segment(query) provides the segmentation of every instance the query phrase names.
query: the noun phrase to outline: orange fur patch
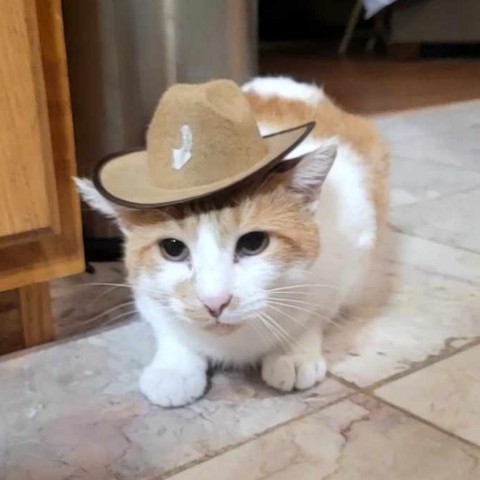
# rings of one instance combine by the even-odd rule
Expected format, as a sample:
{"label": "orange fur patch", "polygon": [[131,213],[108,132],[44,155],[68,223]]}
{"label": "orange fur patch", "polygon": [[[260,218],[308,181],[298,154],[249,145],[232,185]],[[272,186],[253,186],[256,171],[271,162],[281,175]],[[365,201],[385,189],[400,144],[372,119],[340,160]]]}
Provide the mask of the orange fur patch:
{"label": "orange fur patch", "polygon": [[[128,217],[122,219],[123,223],[128,223],[131,232],[126,241],[125,260],[131,283],[143,271],[153,271],[166,261],[159,252],[158,241],[164,238],[172,237],[182,240],[188,245],[195,241],[201,216],[208,215],[210,221],[219,233],[219,239],[232,242],[247,232],[258,230],[267,231],[271,237],[269,248],[263,253],[273,263],[282,267],[298,261],[313,262],[319,254],[319,241],[318,228],[314,220],[305,207],[304,201],[301,196],[291,191],[283,184],[281,175],[275,175],[260,185],[256,185],[236,193],[223,205],[219,199],[204,200],[176,207],[175,214],[164,210],[145,212],[128,212]],[[195,298],[193,284],[187,282],[178,286],[176,296],[186,298]]]}
{"label": "orange fur patch", "polygon": [[298,100],[289,100],[275,96],[265,97],[251,92],[246,95],[257,117],[257,121],[279,126],[279,130],[292,127],[314,120],[317,124],[311,135],[320,139],[325,139],[335,136],[355,149],[360,155],[361,162],[363,162],[368,184],[368,189],[376,209],[377,220],[379,227],[383,227],[386,222],[388,203],[388,190],[389,164],[386,146],[377,131],[372,121],[344,111],[327,98],[323,99],[316,105],[311,105]]}

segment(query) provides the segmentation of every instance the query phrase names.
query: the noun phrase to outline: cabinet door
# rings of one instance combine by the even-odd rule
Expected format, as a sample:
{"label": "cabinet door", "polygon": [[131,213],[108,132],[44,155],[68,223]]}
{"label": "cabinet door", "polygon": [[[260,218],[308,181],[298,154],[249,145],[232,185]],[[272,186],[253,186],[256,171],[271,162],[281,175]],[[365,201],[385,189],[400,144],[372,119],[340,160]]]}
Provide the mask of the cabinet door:
{"label": "cabinet door", "polygon": [[60,0],[1,0],[0,7],[0,292],[78,272],[83,268],[83,257],[79,202],[71,177],[76,174],[68,79]]}
{"label": "cabinet door", "polygon": [[2,0],[0,11],[0,102],[0,203],[2,210],[0,217],[0,245],[29,240],[58,232],[59,227],[52,154],[44,83],[41,60],[38,28],[36,20],[35,4],[27,0]]}

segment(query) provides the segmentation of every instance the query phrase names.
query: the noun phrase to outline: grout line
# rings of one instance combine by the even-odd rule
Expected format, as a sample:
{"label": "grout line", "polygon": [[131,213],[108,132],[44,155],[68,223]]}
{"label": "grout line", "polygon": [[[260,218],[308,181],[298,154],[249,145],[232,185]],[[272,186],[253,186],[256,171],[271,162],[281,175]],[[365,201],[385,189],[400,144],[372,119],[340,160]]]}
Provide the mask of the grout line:
{"label": "grout line", "polygon": [[[419,422],[428,426],[456,440],[475,448],[475,449],[480,451],[480,445],[477,444],[454,433],[449,431],[442,427],[404,408],[394,404],[388,401],[376,394],[373,387],[374,385],[367,387],[360,387],[340,377],[338,377],[330,373],[328,376],[356,392],[346,398],[349,399],[357,395],[364,395],[388,406]],[[480,343],[480,339],[477,339],[476,342],[472,342],[464,348],[460,349],[455,353],[450,356],[456,355],[456,353],[460,353],[465,350],[474,343]],[[384,384],[390,383],[387,380]],[[443,360],[450,357],[445,357]],[[381,381],[376,384],[382,383]]]}
{"label": "grout line", "polygon": [[213,452],[206,454],[200,458],[193,460],[182,465],[169,470],[152,479],[153,480],[164,480],[180,473],[207,462],[217,457],[225,454],[231,451],[241,447],[267,435],[279,429],[302,420],[320,412],[327,408],[343,401],[347,400],[358,393],[358,391],[347,391],[345,394],[319,407],[295,417],[275,425],[253,435],[248,438],[233,444],[228,445]]}
{"label": "grout line", "polygon": [[327,377],[340,383],[344,386],[355,391],[357,393],[367,393],[366,388],[369,388],[367,387],[361,387],[350,381],[336,375],[329,371],[327,373]]}
{"label": "grout line", "polygon": [[[427,160],[411,158],[407,155],[403,154],[397,154],[393,152],[389,151],[390,163],[392,163],[397,160],[403,162],[408,162],[425,165],[442,167],[443,168],[468,173],[480,175],[480,170],[470,169],[472,168],[466,168],[462,166],[454,165],[448,163],[431,160]],[[418,137],[415,137],[416,139],[424,137],[422,136]]]}
{"label": "grout line", "polygon": [[447,344],[439,354],[435,355],[430,355],[427,359],[412,365],[412,367],[386,378],[366,386],[365,387],[359,386],[329,371],[328,376],[349,388],[357,390],[359,392],[371,395],[375,395],[374,391],[388,384],[392,383],[417,372],[454,356],[479,345],[480,345],[480,336],[473,339],[463,346],[456,348],[450,346],[448,342],[459,338],[454,338],[447,340]]}
{"label": "grout line", "polygon": [[361,395],[373,399],[378,403],[386,405],[391,408],[414,420],[427,426],[453,439],[480,451],[480,446],[469,440],[463,438],[423,418],[376,395],[373,391],[369,391],[353,384],[340,378],[338,379],[333,375],[329,373],[328,377],[336,380],[353,391],[348,392],[344,395],[313,410],[268,428],[251,436],[249,438],[234,444],[226,446],[214,452],[207,454],[202,457],[173,468],[152,479],[153,480],[164,480],[172,477],[180,473],[191,469],[209,461],[239,448],[284,427],[297,423],[326,409],[332,406],[347,400],[351,400],[355,403],[354,396]]}
{"label": "grout line", "polygon": [[467,247],[457,246],[459,245],[454,245],[439,241],[436,239],[429,238],[412,231],[406,230],[402,227],[400,227],[390,222],[389,219],[388,224],[389,228],[396,233],[427,241],[444,247],[448,247],[452,249],[457,250],[471,254],[480,255],[480,251],[476,251]]}
{"label": "grout line", "polygon": [[[465,285],[469,287],[476,287],[479,282],[465,278],[462,276],[435,271],[435,270],[417,265],[416,263],[412,263],[404,261],[392,259],[387,259],[386,262],[389,265],[399,268],[408,267],[419,273],[428,275],[433,277],[437,277]],[[400,232],[396,232],[406,236],[410,236],[410,235]],[[452,304],[452,301],[447,301],[446,303]],[[413,237],[419,239],[421,237]],[[462,338],[460,337],[454,337],[457,338]]]}
{"label": "grout line", "polygon": [[480,344],[480,336],[451,352],[448,344],[439,355],[434,356],[407,370],[365,387],[361,387],[330,372],[327,373],[327,377],[336,381],[349,389],[350,391],[334,400],[301,415],[275,425],[253,435],[247,439],[227,446],[200,458],[169,470],[153,480],[163,480],[204,463],[254,441],[275,431],[288,425],[296,423],[340,402],[347,400],[359,394],[375,399],[377,402],[385,404],[409,417],[438,431],[452,438],[476,449],[480,451],[480,446],[449,431],[403,408],[393,404],[378,396],[375,392],[375,390],[387,384],[392,383],[402,378],[461,353]]}
{"label": "grout line", "polygon": [[413,204],[401,205],[397,207],[393,207],[393,209],[411,207],[422,205],[434,202],[438,200],[443,199],[449,198],[457,195],[471,192],[477,190],[479,190],[480,184],[476,184],[476,185],[457,190],[454,192],[449,192],[434,198],[430,198],[422,200]]}
{"label": "grout line", "polygon": [[444,434],[453,439],[474,448],[478,451],[480,451],[480,445],[477,444],[454,433],[420,416],[409,411],[404,408],[394,404],[382,398],[373,393],[368,393],[370,394],[366,394],[378,402],[386,405],[396,410],[418,422],[424,424],[433,429]]}

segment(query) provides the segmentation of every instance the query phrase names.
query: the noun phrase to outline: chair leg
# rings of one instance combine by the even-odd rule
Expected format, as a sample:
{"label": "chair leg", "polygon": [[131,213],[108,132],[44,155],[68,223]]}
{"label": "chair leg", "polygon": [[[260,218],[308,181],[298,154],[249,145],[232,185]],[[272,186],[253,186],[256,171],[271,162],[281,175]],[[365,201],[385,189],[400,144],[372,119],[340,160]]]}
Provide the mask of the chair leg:
{"label": "chair leg", "polygon": [[353,8],[346,28],[344,34],[340,43],[338,51],[339,55],[343,55],[346,54],[356,26],[359,20],[362,11],[363,5],[362,0],[357,0]]}

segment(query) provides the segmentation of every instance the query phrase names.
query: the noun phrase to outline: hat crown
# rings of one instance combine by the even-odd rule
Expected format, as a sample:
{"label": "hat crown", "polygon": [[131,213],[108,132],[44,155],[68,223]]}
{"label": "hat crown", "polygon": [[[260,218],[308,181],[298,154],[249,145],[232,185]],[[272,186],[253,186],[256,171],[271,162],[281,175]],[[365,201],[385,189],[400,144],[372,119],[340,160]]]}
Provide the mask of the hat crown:
{"label": "hat crown", "polygon": [[148,168],[153,182],[161,188],[191,188],[216,182],[234,176],[254,164],[267,153],[267,147],[259,132],[253,112],[248,101],[236,84],[229,80],[219,80],[201,84],[192,85],[177,84],[169,88],[163,96],[155,113],[147,133]]}
{"label": "hat crown", "polygon": [[174,85],[165,92],[155,112],[147,134],[147,148],[107,156],[94,168],[93,181],[102,194],[113,202],[132,208],[152,208],[184,202],[203,197],[250,180],[271,170],[278,164],[307,136],[314,126],[312,122],[268,135],[262,138],[257,126],[254,113],[246,97],[234,82],[227,80],[217,80],[205,84],[189,85],[182,84]]}

